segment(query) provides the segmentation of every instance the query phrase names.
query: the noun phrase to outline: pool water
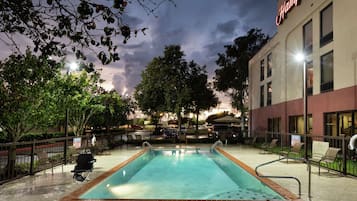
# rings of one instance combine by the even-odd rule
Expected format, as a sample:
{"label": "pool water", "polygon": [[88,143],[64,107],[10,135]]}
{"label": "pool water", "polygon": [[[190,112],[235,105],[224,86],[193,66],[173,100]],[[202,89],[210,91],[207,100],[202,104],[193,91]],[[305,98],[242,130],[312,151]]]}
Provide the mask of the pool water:
{"label": "pool water", "polygon": [[284,198],[231,161],[218,153],[196,149],[196,150],[179,149],[177,150],[153,150],[149,151],[116,172],[80,196],[81,199],[190,199],[201,200],[199,199],[226,200],[285,200]]}

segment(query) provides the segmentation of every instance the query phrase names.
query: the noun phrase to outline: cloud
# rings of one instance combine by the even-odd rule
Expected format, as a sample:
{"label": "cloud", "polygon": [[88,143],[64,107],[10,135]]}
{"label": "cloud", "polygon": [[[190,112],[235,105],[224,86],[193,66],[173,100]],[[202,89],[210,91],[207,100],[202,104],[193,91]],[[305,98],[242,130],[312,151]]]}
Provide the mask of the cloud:
{"label": "cloud", "polygon": [[234,32],[236,28],[239,24],[239,21],[235,20],[230,20],[224,23],[221,23],[217,25],[217,31],[218,31],[226,35],[230,35],[234,34]]}

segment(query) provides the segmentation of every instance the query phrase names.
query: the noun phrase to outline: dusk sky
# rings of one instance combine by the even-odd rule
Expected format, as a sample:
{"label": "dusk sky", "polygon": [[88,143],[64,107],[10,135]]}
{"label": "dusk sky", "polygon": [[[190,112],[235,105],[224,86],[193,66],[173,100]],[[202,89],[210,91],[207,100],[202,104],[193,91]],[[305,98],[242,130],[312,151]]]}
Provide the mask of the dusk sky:
{"label": "dusk sky", "polygon": [[[180,45],[186,55],[185,60],[192,60],[201,65],[206,65],[210,81],[214,75],[214,72],[217,67],[214,61],[218,58],[217,54],[224,51],[224,45],[231,44],[234,38],[244,35],[250,28],[261,28],[263,32],[272,36],[276,30],[275,20],[277,0],[174,0],[176,7],[169,1],[163,4],[152,14],[146,13],[144,9],[135,3],[130,3],[126,8],[123,22],[134,28],[140,29],[144,27],[148,28],[145,35],[139,33],[137,38],[133,37],[125,45],[121,42],[122,38],[120,38],[120,44],[119,52],[121,60],[118,62],[103,66],[98,62],[95,63],[98,69],[102,68],[102,78],[107,81],[102,85],[107,89],[114,88],[121,94],[126,94],[131,96],[135,87],[141,81],[141,72],[154,57],[162,55],[165,46],[170,45]],[[9,49],[1,48],[1,58],[11,51]],[[225,100],[221,99],[222,102],[230,104],[227,97]],[[95,58],[94,55],[87,58]],[[144,1],[148,3],[152,1]]]}
{"label": "dusk sky", "polygon": [[[126,11],[128,16],[123,20],[129,24],[139,28],[144,27],[148,27],[147,34],[136,38],[131,38],[127,44],[121,46],[120,56],[121,60],[114,64],[105,67],[101,74],[106,81],[106,87],[112,85],[121,94],[125,93],[132,94],[134,88],[140,81],[142,71],[152,58],[163,54],[163,50],[165,46],[173,44],[181,45],[182,49],[186,55],[186,60],[193,60],[202,65],[206,65],[210,80],[214,76],[214,72],[217,67],[214,61],[218,58],[217,53],[224,52],[224,45],[232,43],[233,39],[245,34],[249,29],[257,27],[262,29],[263,32],[273,36],[276,30],[275,20],[277,0],[184,0],[175,0],[176,6],[168,2],[160,6],[158,10],[154,13],[157,17],[153,15],[147,15],[143,9],[133,4],[129,4]],[[221,101],[227,103],[227,99]]]}

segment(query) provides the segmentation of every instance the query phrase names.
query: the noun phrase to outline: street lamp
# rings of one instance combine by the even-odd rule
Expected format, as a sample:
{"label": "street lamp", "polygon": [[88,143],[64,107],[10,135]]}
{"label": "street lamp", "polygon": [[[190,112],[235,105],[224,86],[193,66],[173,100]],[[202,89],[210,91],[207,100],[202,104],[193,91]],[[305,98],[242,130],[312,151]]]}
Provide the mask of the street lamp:
{"label": "street lamp", "polygon": [[303,62],[303,94],[304,116],[304,144],[305,142],[304,149],[304,157],[308,167],[308,196],[310,199],[311,195],[311,165],[309,159],[308,161],[307,137],[308,129],[307,114],[308,110],[307,93],[307,75],[306,62],[306,58],[304,54],[302,53],[298,53],[295,57],[295,59],[299,62]]}
{"label": "street lamp", "polygon": [[[64,164],[67,164],[67,156],[68,140],[68,132],[69,116],[69,111],[68,107],[66,107],[65,124],[64,133],[65,131],[65,136],[64,153]],[[74,71],[78,69],[78,64],[76,62],[72,62],[69,64],[68,65],[66,73],[67,77],[69,75],[71,71]]]}
{"label": "street lamp", "polygon": [[295,59],[299,62],[303,62],[303,103],[304,111],[303,115],[304,123],[304,142],[305,144],[304,148],[305,154],[304,152],[304,157],[307,161],[308,157],[307,144],[308,124],[307,113],[308,112],[307,91],[307,75],[306,62],[306,58],[304,54],[302,53],[298,53],[295,57]]}

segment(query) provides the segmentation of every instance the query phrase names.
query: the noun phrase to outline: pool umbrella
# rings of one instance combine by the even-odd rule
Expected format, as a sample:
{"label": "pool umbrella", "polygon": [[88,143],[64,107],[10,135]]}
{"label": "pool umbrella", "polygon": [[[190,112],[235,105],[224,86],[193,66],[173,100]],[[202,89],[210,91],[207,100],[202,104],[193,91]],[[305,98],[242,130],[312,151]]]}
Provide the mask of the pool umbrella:
{"label": "pool umbrella", "polygon": [[240,123],[240,120],[231,116],[226,116],[213,120],[215,123]]}

